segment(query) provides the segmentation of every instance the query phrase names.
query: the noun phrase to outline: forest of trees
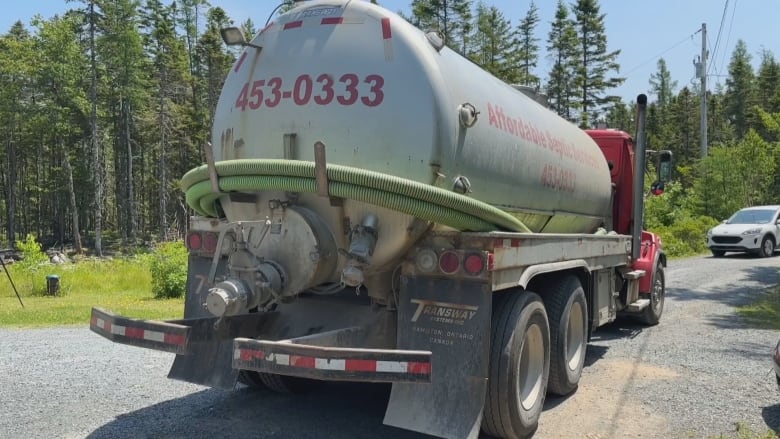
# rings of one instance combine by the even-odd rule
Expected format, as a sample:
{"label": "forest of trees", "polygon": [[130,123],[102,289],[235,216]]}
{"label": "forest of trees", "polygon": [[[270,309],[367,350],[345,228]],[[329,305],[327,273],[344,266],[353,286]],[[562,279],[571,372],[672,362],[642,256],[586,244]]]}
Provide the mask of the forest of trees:
{"label": "forest of trees", "polygon": [[[212,117],[223,81],[237,53],[223,44],[218,29],[234,23],[220,7],[212,7],[207,0],[69,0],[71,10],[47,20],[36,16],[29,28],[19,21],[0,37],[0,217],[3,232],[0,242],[7,246],[31,233],[47,246],[66,244],[101,256],[105,240],[131,245],[182,237],[189,213],[177,184],[182,174],[203,162],[203,145],[208,141]],[[679,87],[662,58],[657,60],[657,72],[647,79],[651,99],[648,126],[650,148],[673,150],[676,167],[675,180],[662,200],[650,200],[648,226],[661,228],[698,218],[722,218],[743,205],[780,202],[780,65],[771,52],[763,50],[756,70],[747,44],[740,40],[731,56],[725,86],[708,91],[709,157],[701,159],[699,89],[688,86]],[[525,15],[514,24],[499,8],[470,0],[410,0],[410,14],[404,18],[424,30],[437,30],[449,46],[508,83],[537,87],[548,95],[552,110],[584,128],[601,124],[634,132],[634,106],[609,93],[623,82],[617,60],[620,52],[609,44],[599,0],[559,0],[552,23],[542,23],[537,6],[532,1]],[[239,24],[249,36],[256,32],[250,20]],[[544,60],[552,66],[544,75],[539,66]]]}

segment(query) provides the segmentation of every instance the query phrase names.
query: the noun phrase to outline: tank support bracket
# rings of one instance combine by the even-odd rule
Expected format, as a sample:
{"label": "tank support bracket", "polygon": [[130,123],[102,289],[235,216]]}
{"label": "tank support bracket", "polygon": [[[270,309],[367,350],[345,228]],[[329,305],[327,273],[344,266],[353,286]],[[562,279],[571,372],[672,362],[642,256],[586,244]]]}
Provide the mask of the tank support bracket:
{"label": "tank support bracket", "polygon": [[343,205],[343,199],[336,197],[330,196],[329,191],[329,185],[327,173],[327,166],[325,146],[321,141],[317,141],[314,145],[315,169],[315,177],[318,196],[330,198],[330,205],[335,207]]}

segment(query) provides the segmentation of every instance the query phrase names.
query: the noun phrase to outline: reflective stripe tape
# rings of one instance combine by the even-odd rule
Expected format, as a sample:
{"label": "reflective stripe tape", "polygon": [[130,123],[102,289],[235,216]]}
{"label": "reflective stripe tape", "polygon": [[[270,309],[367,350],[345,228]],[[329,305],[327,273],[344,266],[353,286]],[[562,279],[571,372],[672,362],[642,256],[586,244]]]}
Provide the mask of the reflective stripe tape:
{"label": "reflective stripe tape", "polygon": [[124,326],[116,325],[112,325],[110,330],[109,332],[116,335],[125,336],[125,328]]}
{"label": "reflective stripe tape", "polygon": [[182,335],[175,334],[165,333],[163,343],[167,344],[176,345],[184,345],[185,343],[185,337]]}
{"label": "reflective stripe tape", "polygon": [[151,341],[164,344],[175,345],[184,345],[186,341],[186,337],[182,334],[168,333],[164,332],[113,324],[100,318],[92,318],[92,326],[100,329],[104,332],[110,334],[135,339]]}
{"label": "reflective stripe tape", "polygon": [[290,356],[286,354],[273,354],[273,353],[266,356],[267,360],[284,366],[290,366]]}
{"label": "reflective stripe tape", "polygon": [[325,370],[335,370],[342,371],[346,370],[346,360],[340,359],[327,359],[315,358],[315,368]]}
{"label": "reflective stripe tape", "polygon": [[521,247],[521,239],[508,239],[498,238],[494,240],[494,248],[506,248]]}
{"label": "reflective stripe tape", "polygon": [[355,372],[367,372],[427,375],[431,373],[431,362],[384,361],[379,360],[320,358],[316,357],[271,353],[267,354],[263,351],[251,349],[237,349],[234,353],[234,359],[246,362],[256,360],[264,360],[283,366],[310,369]]}
{"label": "reflective stripe tape", "polygon": [[376,361],[372,360],[366,360],[350,359],[346,361],[345,370],[360,372],[376,372]]}
{"label": "reflective stripe tape", "polygon": [[381,361],[376,361],[376,371],[379,372],[403,373],[407,373],[407,362]]}
{"label": "reflective stripe tape", "polygon": [[164,333],[162,332],[148,330],[144,330],[143,334],[143,338],[146,340],[154,341],[162,343],[166,342],[165,341]]}
{"label": "reflective stripe tape", "polygon": [[388,18],[382,18],[381,21],[382,33],[383,39],[387,40],[388,39],[392,38],[392,34],[390,24],[390,19]]}

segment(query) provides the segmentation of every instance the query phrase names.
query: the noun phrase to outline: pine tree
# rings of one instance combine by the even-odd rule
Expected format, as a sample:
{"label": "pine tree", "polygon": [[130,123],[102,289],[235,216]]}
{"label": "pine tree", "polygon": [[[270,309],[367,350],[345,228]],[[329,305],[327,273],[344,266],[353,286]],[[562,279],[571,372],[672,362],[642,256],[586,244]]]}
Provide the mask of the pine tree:
{"label": "pine tree", "polygon": [[0,167],[5,202],[6,238],[12,245],[17,239],[19,212],[18,199],[25,199],[20,192],[25,185],[22,180],[22,171],[26,158],[25,149],[22,144],[23,125],[28,116],[28,109],[26,103],[30,102],[29,96],[33,62],[32,64],[33,42],[30,35],[21,22],[16,22],[7,34],[0,37],[0,142],[6,154]]}
{"label": "pine tree", "polygon": [[[46,22],[36,18],[33,23],[37,29],[37,43],[36,52],[40,56],[36,71],[36,75],[42,95],[39,99],[41,120],[40,129],[42,146],[49,148],[54,174],[46,186],[55,188],[66,187],[66,191],[55,189],[47,201],[54,207],[49,213],[54,215],[53,219],[57,226],[57,241],[61,243],[71,239],[65,236],[66,218],[70,217],[72,239],[76,253],[82,253],[79,206],[77,200],[81,195],[75,192],[75,181],[81,182],[86,180],[86,170],[80,163],[79,157],[89,154],[84,149],[82,140],[89,135],[82,127],[88,126],[90,107],[84,78],[88,77],[89,62],[79,42],[77,33],[82,17],[74,14],[67,14],[64,18],[56,17]],[[72,164],[73,160],[78,164],[75,173]],[[69,216],[63,214],[65,210],[71,211]]]}
{"label": "pine tree", "polygon": [[625,131],[630,133],[634,130],[635,122],[633,113],[630,106],[620,100],[612,103],[608,108],[605,119],[607,127]]}
{"label": "pine tree", "polygon": [[548,58],[553,62],[546,87],[547,93],[550,100],[550,107],[561,116],[568,120],[572,120],[573,89],[572,84],[574,76],[575,63],[578,55],[577,37],[573,22],[569,17],[569,10],[562,0],[558,0],[555,16],[547,41],[547,48]]}
{"label": "pine tree", "polygon": [[516,43],[516,56],[519,69],[518,82],[523,85],[532,86],[536,87],[540,85],[540,78],[533,73],[533,69],[537,67],[539,52],[538,37],[535,36],[536,28],[540,20],[538,8],[532,0],[526,14],[519,24],[516,31],[517,38]]}
{"label": "pine tree", "polygon": [[108,86],[107,107],[111,117],[112,129],[116,205],[117,209],[114,213],[119,227],[120,237],[134,243],[138,233],[138,206],[136,197],[135,158],[139,153],[136,149],[143,147],[137,141],[137,120],[146,100],[146,76],[148,60],[145,56],[141,36],[137,30],[140,24],[139,10],[140,6],[139,0],[103,0],[101,7],[104,17],[101,23],[101,35],[98,39],[99,54],[107,69]]}
{"label": "pine tree", "polygon": [[217,7],[209,10],[206,31],[199,39],[197,47],[197,57],[202,81],[205,85],[206,95],[206,107],[208,111],[209,120],[212,120],[222,86],[233,59],[231,55],[226,51],[220,33],[220,29],[229,26],[232,22],[223,9]]}
{"label": "pine tree", "polygon": [[756,91],[754,87],[755,78],[751,61],[751,56],[744,41],[740,39],[737,42],[728,67],[729,76],[726,80],[727,89],[725,94],[726,102],[726,115],[734,129],[737,139],[741,140],[746,134],[751,125],[751,121],[755,121],[755,114],[752,107],[757,104]]}
{"label": "pine tree", "polygon": [[759,67],[757,76],[758,104],[765,112],[774,113],[780,112],[780,65],[771,51],[764,49],[761,54],[761,62]]}
{"label": "pine tree", "polygon": [[468,45],[467,36],[471,28],[471,0],[412,0],[411,7],[413,23],[425,32],[432,31],[437,31],[444,40],[447,46],[461,53],[465,53]]}
{"label": "pine tree", "polygon": [[517,71],[508,63],[511,52],[511,22],[505,18],[498,8],[494,6],[489,7],[482,3],[477,4],[475,29],[472,39],[472,48],[469,57],[482,68],[500,79],[510,83],[517,81]]}
{"label": "pine tree", "polygon": [[667,107],[674,94],[674,90],[677,86],[677,81],[672,80],[671,73],[667,68],[666,61],[662,58],[660,58],[657,63],[658,71],[651,75],[649,82],[651,89],[651,93],[656,96],[656,101],[660,109]]}
{"label": "pine tree", "polygon": [[591,113],[597,113],[601,106],[616,99],[617,97],[605,95],[606,90],[619,86],[626,78],[608,77],[609,71],[619,72],[619,66],[617,60],[620,50],[608,52],[607,47],[607,38],[604,22],[605,14],[601,14],[598,0],[578,0],[574,5],[575,23],[579,47],[579,62],[574,80],[579,96],[576,105],[580,111],[580,127],[587,128],[595,118]]}
{"label": "pine tree", "polygon": [[[174,19],[175,11],[170,7],[163,6],[160,0],[147,0],[143,22],[147,30],[146,41],[147,50],[153,58],[154,69],[150,79],[154,85],[156,102],[150,106],[146,120],[149,127],[148,141],[150,145],[156,145],[155,150],[150,153],[149,167],[156,168],[156,179],[146,177],[143,181],[149,180],[148,211],[155,211],[158,237],[162,240],[166,239],[169,227],[168,217],[170,213],[171,180],[179,175],[172,176],[170,156],[176,138],[184,137],[180,131],[183,124],[181,106],[185,104],[187,97],[182,91],[187,82],[188,70],[186,51],[176,32]],[[142,167],[148,166],[143,162]]]}

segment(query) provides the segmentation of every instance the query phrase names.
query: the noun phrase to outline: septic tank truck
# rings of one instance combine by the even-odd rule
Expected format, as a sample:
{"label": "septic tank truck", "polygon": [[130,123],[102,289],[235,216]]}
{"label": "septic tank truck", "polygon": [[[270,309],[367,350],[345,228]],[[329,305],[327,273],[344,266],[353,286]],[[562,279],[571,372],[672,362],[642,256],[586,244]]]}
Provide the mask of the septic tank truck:
{"label": "septic tank truck", "polygon": [[647,325],[657,324],[663,311],[665,258],[658,235],[642,230],[644,169],[649,156],[659,160],[659,188],[669,173],[671,155],[645,152],[645,95],[637,98],[637,137],[615,130],[582,130],[445,46],[438,33],[424,33],[390,11],[364,1],[327,0],[307,2],[278,17],[248,42],[238,28],[222,29],[225,42],[243,48],[228,74],[217,105],[206,163],[183,176],[181,185],[193,214],[187,234],[188,274],[183,320],[166,321],[137,320],[94,307],[89,328],[112,341],[177,354],[168,377],[229,390],[239,382],[280,392],[301,392],[327,380],[393,383],[384,424],[447,438],[475,438],[481,431],[508,439],[533,435],[547,394],[566,395],[577,389],[591,332],[622,314],[632,314]]}

